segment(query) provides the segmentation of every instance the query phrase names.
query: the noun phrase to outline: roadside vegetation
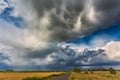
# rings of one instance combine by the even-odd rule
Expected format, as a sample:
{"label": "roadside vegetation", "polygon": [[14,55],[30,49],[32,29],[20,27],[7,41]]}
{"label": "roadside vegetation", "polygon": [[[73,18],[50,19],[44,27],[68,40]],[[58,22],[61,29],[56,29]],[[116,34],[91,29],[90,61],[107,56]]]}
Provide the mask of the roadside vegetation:
{"label": "roadside vegetation", "polygon": [[23,80],[49,80],[54,77],[59,77],[57,76],[65,75],[67,73],[63,73],[59,74],[55,74],[45,77],[42,78],[38,77],[31,77],[23,78]]}
{"label": "roadside vegetation", "polygon": [[112,68],[107,69],[103,69],[89,70],[81,70],[78,68],[74,68],[72,73],[71,74],[70,78],[68,79],[71,80],[120,80],[120,71],[116,71],[116,70]]}

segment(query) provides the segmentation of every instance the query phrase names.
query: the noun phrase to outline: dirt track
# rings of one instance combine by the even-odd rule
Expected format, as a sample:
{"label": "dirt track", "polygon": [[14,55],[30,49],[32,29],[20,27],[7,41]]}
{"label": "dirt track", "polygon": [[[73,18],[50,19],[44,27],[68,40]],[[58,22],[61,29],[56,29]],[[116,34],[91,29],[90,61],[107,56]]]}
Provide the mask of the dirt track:
{"label": "dirt track", "polygon": [[53,80],[68,80],[70,76],[70,74],[65,74],[67,75],[64,75],[57,77],[50,79]]}

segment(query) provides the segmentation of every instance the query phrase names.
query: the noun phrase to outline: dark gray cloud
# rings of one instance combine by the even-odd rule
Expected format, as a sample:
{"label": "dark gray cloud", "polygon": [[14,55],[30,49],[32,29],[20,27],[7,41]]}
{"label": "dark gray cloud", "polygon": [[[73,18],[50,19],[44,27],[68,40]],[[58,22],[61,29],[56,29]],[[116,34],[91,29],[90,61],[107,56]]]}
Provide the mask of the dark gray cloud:
{"label": "dark gray cloud", "polygon": [[100,22],[100,26],[104,28],[106,26],[108,26],[119,23],[120,21],[120,1],[118,0],[94,0],[93,4],[96,12],[101,13],[102,16],[98,17]]}
{"label": "dark gray cloud", "polygon": [[96,10],[99,11],[105,12],[119,7],[120,5],[119,6],[120,2],[119,0],[94,0],[93,6],[94,5]]}
{"label": "dark gray cloud", "polygon": [[65,7],[67,11],[64,12],[64,14],[65,18],[69,17],[73,17],[69,15],[71,14],[75,15],[78,11],[78,15],[80,11],[81,12],[83,8],[84,2],[84,0],[73,0],[75,1],[67,0],[58,0],[60,1],[56,0],[50,0],[52,1],[46,0],[31,0],[29,1],[33,4],[30,6],[33,6],[35,10],[37,13],[37,14],[39,17],[44,16],[44,12],[47,11],[49,12],[50,10],[55,9],[57,9],[54,11],[58,14],[60,14],[64,11],[62,7],[64,6]]}
{"label": "dark gray cloud", "polygon": [[[103,55],[105,58],[106,56],[104,52],[104,50],[99,49],[98,51],[85,49],[83,52],[79,53],[77,53],[73,50],[68,48],[68,49],[63,50],[65,51],[62,50],[60,55],[57,53],[55,54],[57,55],[52,55],[50,56],[54,59],[53,64],[56,65],[68,66],[72,66],[79,65],[77,66],[84,65],[88,65],[93,64],[97,62],[102,63],[100,62],[105,60],[102,60]],[[98,60],[97,59],[97,58],[102,58]],[[60,56],[61,54],[64,56]]]}
{"label": "dark gray cloud", "polygon": [[95,50],[89,49],[85,49],[85,50],[80,52],[76,52],[75,50],[70,48],[70,46],[67,46],[63,48],[61,47],[60,46],[60,50],[51,54],[51,58],[53,59],[52,62],[51,61],[48,65],[44,66],[48,68],[48,69],[59,70],[68,70],[72,69],[77,66],[78,67],[83,68],[81,69],[85,69],[87,66],[87,69],[97,68],[99,67],[112,66],[114,64],[118,65],[120,63],[118,62],[113,61],[108,58],[106,52],[105,54],[105,50],[101,49]]}
{"label": "dark gray cloud", "polygon": [[[32,27],[30,31],[30,33],[38,34],[42,34],[42,30],[43,31],[47,33],[44,35],[48,35],[48,37],[44,39],[43,37],[39,36],[39,38],[48,41],[53,41],[57,42],[66,41],[71,41],[71,40],[79,38],[80,36],[90,34],[95,31],[101,29],[103,29],[111,25],[113,25],[119,22],[120,21],[119,16],[120,18],[120,1],[118,0],[97,0],[73,0],[75,1],[69,0],[50,0],[52,1],[46,0],[28,0],[30,1],[25,0],[20,2],[23,2],[25,5],[25,7],[20,7],[27,10],[23,12],[20,13],[22,13],[27,12],[25,13],[30,13],[30,16],[27,17],[35,17],[31,20],[33,21],[26,21],[29,26],[31,25]],[[41,19],[46,19],[42,23]],[[47,19],[48,25],[44,25],[42,24],[47,24],[46,21]],[[26,15],[23,15],[23,19],[25,16]],[[46,18],[46,14],[48,14],[48,15]],[[45,29],[42,28],[45,27]]]}
{"label": "dark gray cloud", "polygon": [[[24,56],[26,58],[33,58],[31,59],[38,58],[42,58],[40,59],[45,58],[52,53],[58,51],[59,48],[55,45],[54,44],[50,44],[45,47],[40,48],[36,50],[37,49],[33,50],[35,49],[27,49],[27,53],[29,53]],[[42,46],[44,45],[40,45],[38,46]]]}
{"label": "dark gray cloud", "polygon": [[[0,58],[1,62],[0,63],[3,63],[4,63],[4,60],[9,60],[10,62],[9,56],[7,54],[3,54],[5,53],[4,49],[0,51]],[[3,61],[3,62],[2,62],[2,61]]]}
{"label": "dark gray cloud", "polygon": [[[43,31],[46,32],[45,35],[48,35],[47,39],[45,39],[46,41],[50,41],[54,42],[53,41],[57,42],[73,40],[74,38],[78,38],[80,34],[80,32],[78,32],[74,31],[75,27],[74,27],[79,15],[83,11],[85,2],[84,0],[73,0],[75,1],[69,0],[50,0],[52,1],[46,0],[31,0],[27,1],[22,1],[20,2],[24,2],[24,3],[26,7],[25,9],[27,9],[25,13],[28,13],[33,14],[27,17],[34,17],[32,21],[25,21],[29,23],[26,24],[28,24],[32,27],[30,31],[30,33],[34,33],[35,35],[35,33],[42,34]],[[42,38],[44,40],[44,38],[38,35],[36,36],[40,38],[40,39]],[[46,19],[42,23],[41,19]],[[48,22],[48,26],[46,22],[46,20]],[[32,13],[31,11],[32,9],[33,11]],[[46,14],[48,15],[46,18]],[[46,24],[45,26],[42,24]],[[30,12],[29,11],[28,9],[30,9]],[[25,14],[23,17],[24,18]],[[45,29],[42,28],[44,27]]]}

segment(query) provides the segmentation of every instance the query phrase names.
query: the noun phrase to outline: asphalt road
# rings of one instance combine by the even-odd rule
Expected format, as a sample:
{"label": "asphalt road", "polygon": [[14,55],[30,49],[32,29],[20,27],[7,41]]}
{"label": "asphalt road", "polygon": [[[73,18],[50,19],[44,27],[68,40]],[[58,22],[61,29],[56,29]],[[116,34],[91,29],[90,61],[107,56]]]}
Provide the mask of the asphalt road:
{"label": "asphalt road", "polygon": [[53,78],[50,80],[68,80],[70,76],[70,74],[65,74],[67,75],[62,75],[58,77]]}

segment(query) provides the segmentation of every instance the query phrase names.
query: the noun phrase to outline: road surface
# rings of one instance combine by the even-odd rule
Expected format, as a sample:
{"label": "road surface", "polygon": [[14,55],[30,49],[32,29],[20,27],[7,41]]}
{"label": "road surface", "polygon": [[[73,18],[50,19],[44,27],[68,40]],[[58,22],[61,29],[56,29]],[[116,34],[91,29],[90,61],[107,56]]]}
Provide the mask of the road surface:
{"label": "road surface", "polygon": [[51,80],[68,80],[70,76],[70,74],[65,74],[67,75],[60,75],[62,76],[52,78]]}

